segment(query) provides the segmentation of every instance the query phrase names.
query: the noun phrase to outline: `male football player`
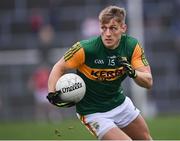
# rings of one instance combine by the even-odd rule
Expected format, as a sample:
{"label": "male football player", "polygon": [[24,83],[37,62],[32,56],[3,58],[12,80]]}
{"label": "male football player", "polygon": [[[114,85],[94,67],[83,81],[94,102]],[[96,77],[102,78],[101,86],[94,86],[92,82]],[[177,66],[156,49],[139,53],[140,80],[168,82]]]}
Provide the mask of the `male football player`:
{"label": "male football player", "polygon": [[137,40],[129,35],[125,34],[127,27],[125,23],[126,12],[125,9],[115,6],[108,6],[100,12],[99,16],[100,30],[100,36],[80,41],[73,45],[54,66],[50,74],[48,83],[49,87],[49,91],[48,98],[51,103],[56,105],[57,103],[62,107],[72,106],[74,103],[67,103],[60,100],[59,96],[61,92],[56,92],[55,87],[57,81],[67,70],[76,69],[78,74],[83,78],[86,84],[86,92],[85,96],[76,106],[77,115],[82,122],[89,130],[92,133],[99,139],[104,140],[152,140],[149,130],[145,121],[141,115],[139,110],[135,107],[130,99],[124,93],[121,83],[127,76],[131,78],[140,86],[149,89],[152,87],[153,82],[150,67],[144,53],[144,51]]}

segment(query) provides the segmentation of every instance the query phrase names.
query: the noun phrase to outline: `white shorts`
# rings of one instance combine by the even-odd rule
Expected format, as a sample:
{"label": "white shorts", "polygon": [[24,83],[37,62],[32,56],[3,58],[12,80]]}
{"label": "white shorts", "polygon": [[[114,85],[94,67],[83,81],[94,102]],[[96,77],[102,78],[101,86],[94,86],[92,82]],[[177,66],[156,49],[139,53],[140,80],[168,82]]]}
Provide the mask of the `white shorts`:
{"label": "white shorts", "polygon": [[100,139],[111,129],[115,127],[123,128],[124,127],[131,123],[134,119],[136,119],[140,112],[133,104],[129,97],[126,97],[125,101],[119,106],[107,112],[90,114],[88,115],[82,116],[77,113],[78,118],[80,119],[82,123],[86,126],[89,131],[99,139]]}

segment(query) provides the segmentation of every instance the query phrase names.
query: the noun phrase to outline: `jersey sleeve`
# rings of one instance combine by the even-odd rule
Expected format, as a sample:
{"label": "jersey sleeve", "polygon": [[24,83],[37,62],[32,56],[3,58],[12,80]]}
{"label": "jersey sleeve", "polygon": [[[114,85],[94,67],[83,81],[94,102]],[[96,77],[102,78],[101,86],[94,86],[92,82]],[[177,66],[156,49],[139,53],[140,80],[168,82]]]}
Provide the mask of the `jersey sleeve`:
{"label": "jersey sleeve", "polygon": [[84,62],[85,60],[85,56],[84,49],[81,47],[80,42],[78,42],[72,46],[64,55],[64,59],[66,64],[66,67],[70,69],[76,69],[81,66]]}
{"label": "jersey sleeve", "polygon": [[137,43],[133,52],[133,53],[131,61],[132,66],[134,69],[144,66],[148,66],[149,65],[144,53],[144,49],[138,44],[140,43]]}

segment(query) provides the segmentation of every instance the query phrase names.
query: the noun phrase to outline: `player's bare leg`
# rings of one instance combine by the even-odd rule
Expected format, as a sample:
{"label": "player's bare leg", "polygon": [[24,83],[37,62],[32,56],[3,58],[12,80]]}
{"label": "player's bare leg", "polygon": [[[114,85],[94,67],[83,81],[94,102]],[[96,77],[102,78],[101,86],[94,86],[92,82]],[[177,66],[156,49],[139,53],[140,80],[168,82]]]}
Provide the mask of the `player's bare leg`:
{"label": "player's bare leg", "polygon": [[122,132],[123,131],[130,137],[134,140],[152,140],[152,136],[151,138],[150,133],[148,127],[146,123],[141,115],[139,115],[136,119],[127,126],[124,128],[122,128]]}
{"label": "player's bare leg", "polygon": [[102,137],[101,141],[102,140],[131,140],[131,138],[127,135],[120,129],[117,127],[115,127],[111,129]]}

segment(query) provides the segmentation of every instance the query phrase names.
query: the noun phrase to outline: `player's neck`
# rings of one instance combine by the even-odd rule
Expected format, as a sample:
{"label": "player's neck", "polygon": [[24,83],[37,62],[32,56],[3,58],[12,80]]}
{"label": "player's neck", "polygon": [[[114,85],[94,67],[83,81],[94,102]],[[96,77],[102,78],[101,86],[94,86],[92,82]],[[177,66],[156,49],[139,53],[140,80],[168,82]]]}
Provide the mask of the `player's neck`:
{"label": "player's neck", "polygon": [[109,48],[109,49],[113,50],[117,48],[118,47],[120,43],[120,38],[117,43],[117,45],[116,43],[113,47]]}

